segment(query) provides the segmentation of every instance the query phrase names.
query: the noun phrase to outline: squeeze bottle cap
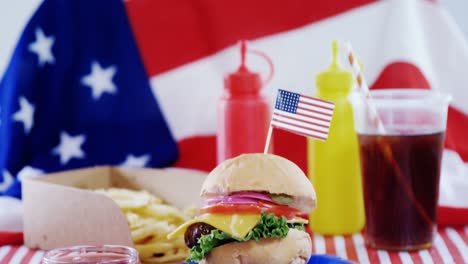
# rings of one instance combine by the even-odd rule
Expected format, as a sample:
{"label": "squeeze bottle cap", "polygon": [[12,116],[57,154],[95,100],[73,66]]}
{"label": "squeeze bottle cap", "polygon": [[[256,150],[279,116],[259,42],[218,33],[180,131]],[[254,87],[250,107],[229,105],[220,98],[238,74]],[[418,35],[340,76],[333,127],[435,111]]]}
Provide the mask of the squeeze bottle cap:
{"label": "squeeze bottle cap", "polygon": [[264,84],[265,84],[271,80],[273,73],[273,65],[270,59],[264,54],[258,51],[248,51],[261,56],[266,59],[270,67],[270,72],[269,76],[266,81],[262,81],[261,77],[259,73],[250,71],[247,67],[245,63],[245,59],[247,51],[246,42],[241,40],[240,50],[241,54],[241,64],[236,71],[225,76],[224,80],[225,88],[229,90],[233,94],[258,93]]}
{"label": "squeeze bottle cap", "polygon": [[317,88],[322,89],[335,89],[335,90],[339,89],[343,91],[343,92],[350,91],[352,86],[353,80],[352,72],[343,70],[340,66],[337,55],[338,55],[338,45],[337,41],[332,41],[332,62],[327,70],[318,74],[316,78],[316,84]]}

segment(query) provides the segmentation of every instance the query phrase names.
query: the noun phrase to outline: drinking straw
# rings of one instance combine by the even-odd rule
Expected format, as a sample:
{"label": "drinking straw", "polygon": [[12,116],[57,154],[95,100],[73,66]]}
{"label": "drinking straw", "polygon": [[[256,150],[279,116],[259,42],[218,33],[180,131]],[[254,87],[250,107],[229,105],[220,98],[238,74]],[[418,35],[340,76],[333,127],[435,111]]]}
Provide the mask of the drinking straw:
{"label": "drinking straw", "polygon": [[[385,134],[385,129],[381,120],[378,115],[375,104],[373,102],[370,93],[368,85],[362,73],[362,69],[352,48],[349,42],[346,42],[344,46],[345,48],[345,55],[357,82],[359,91],[363,94],[365,102],[369,110],[373,125],[381,134]],[[417,210],[428,224],[433,223],[422,206],[417,200],[412,190],[404,178],[400,167],[394,157],[390,145],[384,141],[380,141],[379,146],[385,157],[394,169],[397,178],[408,196],[415,206]]]}
{"label": "drinking straw", "polygon": [[355,55],[349,42],[344,44],[345,48],[346,56],[351,67],[360,91],[363,93],[366,102],[370,112],[372,122],[377,129],[381,133],[385,133],[385,129],[382,122],[379,117],[375,106],[371,98],[369,89],[368,85],[363,76],[361,66],[358,61]]}

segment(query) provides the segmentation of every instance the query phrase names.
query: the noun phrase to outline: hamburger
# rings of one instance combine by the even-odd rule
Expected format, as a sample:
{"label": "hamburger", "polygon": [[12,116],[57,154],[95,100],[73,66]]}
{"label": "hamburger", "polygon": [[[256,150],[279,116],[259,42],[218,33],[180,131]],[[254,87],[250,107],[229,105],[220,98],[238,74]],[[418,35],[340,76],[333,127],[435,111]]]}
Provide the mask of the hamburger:
{"label": "hamburger", "polygon": [[300,168],[292,162],[279,156],[268,154],[244,154],[219,164],[207,177],[202,185],[201,196],[207,199],[205,204],[200,210],[200,215],[178,227],[173,233],[169,234],[169,238],[184,233],[185,244],[190,248],[190,256],[188,260],[203,263],[235,263],[239,264],[254,263],[289,263],[294,264],[307,263],[311,255],[312,245],[310,236],[305,232],[304,225],[309,222],[304,217],[316,207],[316,197],[314,189]]}

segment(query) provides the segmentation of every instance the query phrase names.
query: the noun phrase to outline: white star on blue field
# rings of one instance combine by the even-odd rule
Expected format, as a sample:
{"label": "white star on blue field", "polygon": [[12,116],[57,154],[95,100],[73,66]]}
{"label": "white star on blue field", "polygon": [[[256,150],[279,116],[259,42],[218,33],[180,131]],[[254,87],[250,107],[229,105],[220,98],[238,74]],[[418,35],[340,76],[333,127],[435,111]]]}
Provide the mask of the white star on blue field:
{"label": "white star on blue field", "polygon": [[21,198],[21,179],[38,176],[47,173],[85,167],[104,165],[131,167],[164,167],[172,165],[178,157],[178,148],[159,106],[158,98],[154,96],[122,1],[106,0],[82,0],[78,1],[43,1],[23,31],[0,85],[0,196],[5,195]]}

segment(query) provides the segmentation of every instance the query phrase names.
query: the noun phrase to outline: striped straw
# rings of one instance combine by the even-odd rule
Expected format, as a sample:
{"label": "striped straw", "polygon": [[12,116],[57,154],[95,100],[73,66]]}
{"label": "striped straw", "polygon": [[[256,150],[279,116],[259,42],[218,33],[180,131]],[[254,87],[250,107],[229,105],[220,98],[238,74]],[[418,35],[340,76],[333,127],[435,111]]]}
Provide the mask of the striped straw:
{"label": "striped straw", "polygon": [[371,98],[369,88],[367,83],[363,76],[361,66],[358,61],[356,56],[349,42],[344,43],[345,50],[345,56],[347,59],[354,75],[356,79],[359,89],[363,94],[368,106],[370,111],[370,115],[372,119],[372,122],[375,128],[377,128],[379,132],[384,133],[385,129],[382,122],[379,117],[375,106]]}

